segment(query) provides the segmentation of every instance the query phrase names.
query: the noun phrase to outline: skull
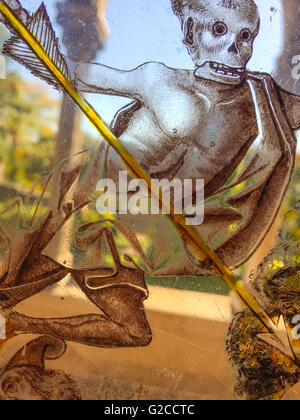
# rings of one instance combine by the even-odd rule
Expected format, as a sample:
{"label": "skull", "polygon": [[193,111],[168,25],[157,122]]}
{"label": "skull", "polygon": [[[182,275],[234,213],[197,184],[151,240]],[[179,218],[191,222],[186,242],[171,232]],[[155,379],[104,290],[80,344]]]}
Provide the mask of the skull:
{"label": "skull", "polygon": [[246,66],[252,55],[254,40],[258,33],[259,29],[259,15],[257,7],[252,0],[172,0],[173,9],[181,21],[184,37],[184,41],[196,67],[196,76],[223,83],[230,84],[239,84],[242,80],[245,73]]}

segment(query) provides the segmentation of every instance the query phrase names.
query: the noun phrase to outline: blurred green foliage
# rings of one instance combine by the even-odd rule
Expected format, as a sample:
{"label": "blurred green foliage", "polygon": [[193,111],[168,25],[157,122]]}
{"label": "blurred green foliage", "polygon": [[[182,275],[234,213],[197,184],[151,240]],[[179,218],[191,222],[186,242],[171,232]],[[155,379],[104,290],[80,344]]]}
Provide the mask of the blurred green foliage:
{"label": "blurred green foliage", "polygon": [[49,96],[46,88],[39,83],[29,82],[25,82],[15,73],[8,73],[6,79],[0,81],[0,94],[1,102],[0,125],[0,161],[2,172],[2,181],[17,183],[25,188],[31,188],[51,166],[51,161],[55,146],[56,121],[58,113],[59,105],[58,101]]}
{"label": "blurred green foliage", "polygon": [[[6,78],[0,81],[0,182],[16,183],[26,189],[32,188],[51,166],[51,161],[55,145],[55,134],[57,130],[57,119],[59,111],[59,101],[50,96],[47,86],[36,81],[26,81],[14,70],[13,63],[7,60],[7,71]],[[9,35],[2,26],[0,30],[0,47]]]}

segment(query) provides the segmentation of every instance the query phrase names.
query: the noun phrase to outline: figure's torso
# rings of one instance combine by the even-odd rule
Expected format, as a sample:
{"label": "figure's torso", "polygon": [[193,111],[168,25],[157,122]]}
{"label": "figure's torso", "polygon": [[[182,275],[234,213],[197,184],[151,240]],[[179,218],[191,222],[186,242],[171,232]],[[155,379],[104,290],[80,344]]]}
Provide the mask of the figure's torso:
{"label": "figure's torso", "polygon": [[151,177],[158,178],[204,179],[206,184],[214,179],[227,167],[231,165],[235,168],[238,157],[242,158],[245,151],[258,134],[254,104],[250,89],[247,83],[237,87],[222,85],[195,78],[193,72],[169,69],[165,67],[166,71],[152,87],[145,87],[142,106],[134,114],[130,120],[128,126],[119,139]]}

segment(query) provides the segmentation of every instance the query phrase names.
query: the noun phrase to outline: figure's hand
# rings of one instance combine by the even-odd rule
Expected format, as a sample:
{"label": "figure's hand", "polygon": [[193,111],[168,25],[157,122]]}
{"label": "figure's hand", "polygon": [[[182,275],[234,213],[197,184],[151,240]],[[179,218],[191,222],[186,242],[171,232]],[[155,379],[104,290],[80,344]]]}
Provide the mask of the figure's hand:
{"label": "figure's hand", "polygon": [[[70,80],[74,85],[78,91],[85,91],[86,86],[83,81],[80,80],[84,77],[84,72],[85,74],[87,64],[83,63],[80,65],[82,63],[75,62],[69,58],[67,56],[63,55],[69,71],[70,76]],[[83,70],[83,74],[81,74],[82,72]]]}
{"label": "figure's hand", "polygon": [[79,63],[75,62],[67,57],[68,56],[63,55],[63,56],[68,68],[70,76],[70,80],[73,82],[75,82],[76,78],[75,70],[78,64]]}

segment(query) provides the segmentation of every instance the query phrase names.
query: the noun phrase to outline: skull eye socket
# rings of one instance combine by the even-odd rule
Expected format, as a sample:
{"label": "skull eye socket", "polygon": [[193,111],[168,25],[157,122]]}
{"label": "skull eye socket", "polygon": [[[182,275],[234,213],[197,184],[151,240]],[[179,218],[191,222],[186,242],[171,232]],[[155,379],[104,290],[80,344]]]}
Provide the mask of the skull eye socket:
{"label": "skull eye socket", "polygon": [[216,22],[213,27],[213,32],[216,37],[223,36],[227,33],[228,29],[225,23],[221,22]]}
{"label": "skull eye socket", "polygon": [[251,40],[252,36],[252,34],[250,30],[248,29],[243,29],[240,33],[241,39],[245,42],[247,42]]}

